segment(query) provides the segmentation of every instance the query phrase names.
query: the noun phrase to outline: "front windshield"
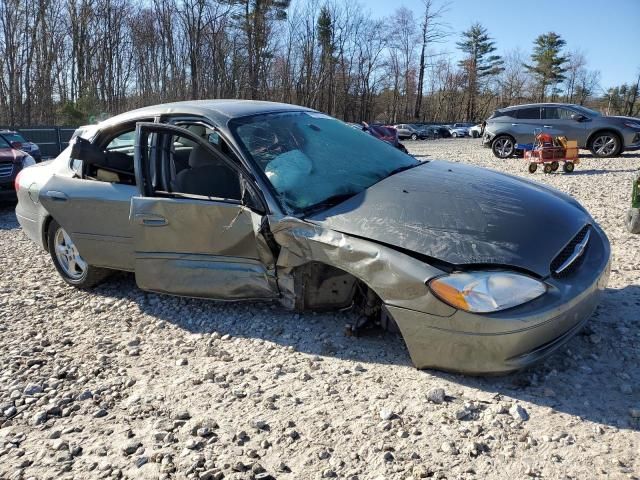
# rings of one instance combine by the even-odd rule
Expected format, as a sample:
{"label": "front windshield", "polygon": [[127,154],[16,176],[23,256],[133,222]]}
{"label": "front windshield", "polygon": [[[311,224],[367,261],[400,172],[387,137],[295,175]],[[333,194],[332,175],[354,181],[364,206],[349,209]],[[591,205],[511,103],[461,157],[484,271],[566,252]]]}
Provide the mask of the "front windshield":
{"label": "front windshield", "polygon": [[231,130],[243,149],[264,172],[282,201],[289,210],[302,212],[335,198],[359,193],[395,171],[417,165],[418,161],[390,145],[329,116],[313,112],[284,112],[258,115],[235,120],[230,123]]}
{"label": "front windshield", "polygon": [[11,142],[26,143],[26,141],[20,134],[16,133],[3,133],[5,134],[1,134],[6,138],[7,141]]}

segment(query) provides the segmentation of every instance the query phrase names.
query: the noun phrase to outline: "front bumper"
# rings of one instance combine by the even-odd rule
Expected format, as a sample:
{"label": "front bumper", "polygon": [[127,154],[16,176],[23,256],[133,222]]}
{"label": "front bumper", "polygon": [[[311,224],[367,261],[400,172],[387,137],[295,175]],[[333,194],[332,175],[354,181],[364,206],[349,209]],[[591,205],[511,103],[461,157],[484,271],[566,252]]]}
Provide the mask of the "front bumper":
{"label": "front bumper", "polygon": [[14,200],[17,198],[13,182],[13,178],[7,182],[3,180],[0,184],[0,200],[6,201],[9,200]]}
{"label": "front bumper", "polygon": [[625,135],[624,143],[625,145],[624,151],[629,151],[640,150],[640,132],[633,132],[630,134]]}
{"label": "front bumper", "polygon": [[527,367],[553,353],[577,333],[588,320],[598,303],[601,292],[606,286],[610,269],[610,249],[608,241],[599,228],[593,227],[600,235],[594,236],[582,265],[572,275],[561,279],[547,278],[548,292],[543,296],[524,305],[493,314],[479,315],[458,310],[450,317],[441,317],[403,308],[387,305],[387,309],[397,324],[407,345],[412,361],[417,368],[432,368],[476,375],[501,374]]}

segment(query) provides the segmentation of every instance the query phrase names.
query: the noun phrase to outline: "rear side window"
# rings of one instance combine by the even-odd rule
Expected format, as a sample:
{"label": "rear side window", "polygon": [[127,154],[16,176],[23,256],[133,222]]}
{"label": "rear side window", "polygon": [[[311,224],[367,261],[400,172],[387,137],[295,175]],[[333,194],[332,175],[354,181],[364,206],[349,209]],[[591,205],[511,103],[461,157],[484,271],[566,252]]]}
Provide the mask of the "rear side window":
{"label": "rear side window", "polygon": [[528,107],[522,108],[517,110],[516,115],[516,119],[540,119],[540,107]]}
{"label": "rear side window", "polygon": [[4,138],[0,136],[0,148],[10,148],[10,147],[9,143],[5,140],[4,139]]}

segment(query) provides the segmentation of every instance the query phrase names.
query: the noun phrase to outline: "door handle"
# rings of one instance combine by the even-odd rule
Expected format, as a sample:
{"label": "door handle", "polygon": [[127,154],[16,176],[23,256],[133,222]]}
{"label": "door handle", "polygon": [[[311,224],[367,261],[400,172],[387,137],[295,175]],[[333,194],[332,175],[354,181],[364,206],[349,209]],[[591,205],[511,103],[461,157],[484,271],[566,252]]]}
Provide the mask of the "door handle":
{"label": "door handle", "polygon": [[543,125],[543,128],[552,128],[552,126],[550,125]]}
{"label": "door handle", "polygon": [[164,217],[159,215],[147,214],[136,214],[135,218],[138,224],[145,226],[164,226],[168,225],[168,220]]}
{"label": "door handle", "polygon": [[45,194],[46,197],[52,200],[57,201],[65,201],[69,198],[68,197],[65,193],[58,191],[48,190]]}
{"label": "door handle", "polygon": [[512,126],[517,126],[520,124],[518,123],[512,123]]}

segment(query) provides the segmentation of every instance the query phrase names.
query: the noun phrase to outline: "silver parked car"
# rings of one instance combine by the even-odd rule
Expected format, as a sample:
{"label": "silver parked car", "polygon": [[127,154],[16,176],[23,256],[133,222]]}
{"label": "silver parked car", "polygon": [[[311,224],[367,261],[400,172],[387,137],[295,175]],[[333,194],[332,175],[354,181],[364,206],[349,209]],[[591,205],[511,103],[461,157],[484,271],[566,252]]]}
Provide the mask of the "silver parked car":
{"label": "silver parked car", "polygon": [[70,146],[55,159],[23,170],[17,180],[17,217],[26,234],[49,253],[56,268],[66,283],[88,289],[116,270],[132,271],[140,289],[170,294],[224,300],[277,300],[287,308],[319,310],[354,308],[365,318],[402,333],[415,366],[474,373],[500,373],[525,367],[557,350],[586,323],[608,279],[610,251],[608,238],[588,213],[571,197],[534,183],[468,165],[438,161],[421,162],[387,144],[317,111],[285,104],[235,100],[182,102],[143,108],[78,131]]}
{"label": "silver parked car", "polygon": [[411,124],[397,124],[393,126],[396,130],[400,139],[412,139],[410,140],[426,139],[428,136],[427,132],[423,129]]}
{"label": "silver parked car", "polygon": [[578,105],[553,103],[522,105],[496,110],[487,121],[482,143],[491,149],[497,158],[507,158],[516,153],[516,143],[522,144],[533,143],[536,132],[543,131],[554,136],[565,136],[569,139],[578,141],[578,146],[583,149],[589,149],[596,157],[609,157],[619,155],[622,151],[640,149],[640,119],[631,117],[611,116],[603,116],[598,112]]}

